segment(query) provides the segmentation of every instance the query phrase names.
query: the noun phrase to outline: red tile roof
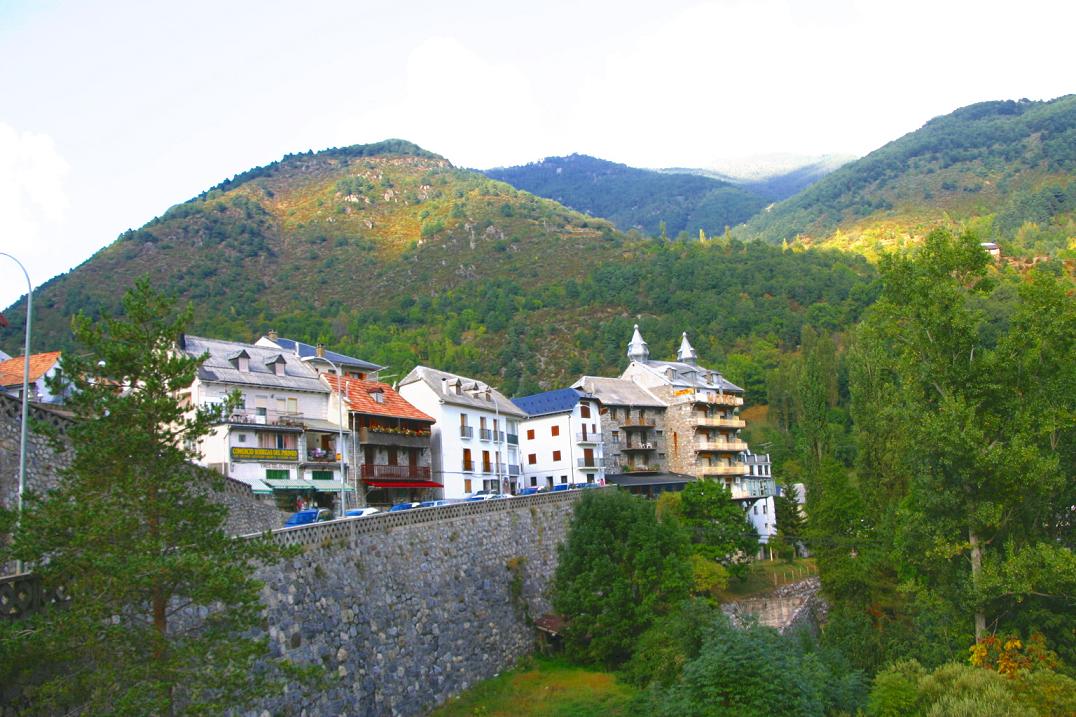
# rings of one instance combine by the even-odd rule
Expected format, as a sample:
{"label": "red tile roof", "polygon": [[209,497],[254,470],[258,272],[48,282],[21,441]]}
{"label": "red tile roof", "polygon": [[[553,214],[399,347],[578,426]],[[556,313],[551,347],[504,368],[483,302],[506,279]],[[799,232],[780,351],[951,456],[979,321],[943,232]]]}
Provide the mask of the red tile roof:
{"label": "red tile roof", "polygon": [[[344,391],[352,412],[422,421],[433,423],[435,419],[422,412],[405,399],[390,386],[380,382],[344,377]],[[322,378],[327,382],[331,390],[338,391],[338,377],[331,374],[322,374]],[[377,402],[372,395],[380,391],[384,397],[384,402]]]}
{"label": "red tile roof", "polygon": [[[24,356],[19,356],[0,362],[0,386],[8,386],[21,385],[23,380],[24,364]],[[57,351],[30,355],[29,379],[31,383],[36,381],[48,372],[60,360],[61,352]]]}

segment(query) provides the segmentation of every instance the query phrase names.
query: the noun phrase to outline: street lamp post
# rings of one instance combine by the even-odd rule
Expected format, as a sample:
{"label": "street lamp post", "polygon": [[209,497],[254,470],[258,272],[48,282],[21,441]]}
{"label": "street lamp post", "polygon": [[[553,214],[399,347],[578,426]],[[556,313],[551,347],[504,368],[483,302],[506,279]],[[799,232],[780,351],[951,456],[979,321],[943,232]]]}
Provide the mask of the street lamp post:
{"label": "street lamp post", "polygon": [[342,517],[346,509],[346,503],[345,499],[347,484],[347,478],[345,458],[345,444],[343,438],[343,407],[344,399],[343,386],[344,388],[342,369],[331,360],[323,356],[316,355],[302,358],[303,361],[321,360],[326,362],[335,370],[338,380],[337,390],[338,394],[338,446],[340,453],[341,488],[340,495],[340,513]]}
{"label": "street lamp post", "polygon": [[[32,285],[27,271],[20,261],[10,254],[0,251],[0,256],[6,256],[16,263],[23,273],[27,283],[27,297],[23,377],[21,411],[20,448],[18,483],[17,514],[17,520],[21,520],[23,508],[23,496],[25,491],[28,418],[30,355],[31,327],[32,315]],[[22,565],[21,560],[16,562],[16,573],[22,573]]]}

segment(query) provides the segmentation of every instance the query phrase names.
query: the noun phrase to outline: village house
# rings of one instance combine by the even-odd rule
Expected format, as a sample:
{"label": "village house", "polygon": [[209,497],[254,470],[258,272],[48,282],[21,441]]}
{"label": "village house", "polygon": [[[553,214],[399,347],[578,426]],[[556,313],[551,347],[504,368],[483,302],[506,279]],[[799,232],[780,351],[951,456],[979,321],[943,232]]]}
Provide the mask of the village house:
{"label": "village house", "polygon": [[517,491],[526,488],[553,489],[555,485],[572,485],[582,483],[604,484],[603,437],[600,416],[600,405],[594,397],[577,388],[565,388],[513,399],[513,403],[528,415],[520,424],[520,451],[522,459],[522,475],[515,486]]}
{"label": "village house", "polygon": [[302,504],[339,509],[343,503],[354,504],[344,496],[355,492],[353,482],[345,482],[347,459],[340,441],[341,429],[347,442],[349,430],[326,419],[330,389],[311,365],[295,353],[278,347],[242,343],[187,335],[180,338],[177,348],[190,356],[208,355],[198,370],[194,383],[179,396],[191,407],[222,403],[234,392],[238,392],[239,402],[200,444],[202,464],[250,485],[256,494],[272,495],[281,509],[292,510]]}
{"label": "village house", "polygon": [[[30,355],[29,380],[29,400],[36,403],[58,404],[63,403],[64,396],[53,393],[47,384],[47,379],[60,373],[61,352],[57,351]],[[25,367],[24,355],[0,360],[0,392],[16,397],[21,398]]]}
{"label": "village house", "polygon": [[445,499],[461,499],[480,491],[508,493],[521,475],[519,440],[519,424],[527,415],[501,393],[487,384],[462,376],[419,365],[399,382],[399,393],[422,412],[435,419],[431,435],[432,480],[443,485]]}

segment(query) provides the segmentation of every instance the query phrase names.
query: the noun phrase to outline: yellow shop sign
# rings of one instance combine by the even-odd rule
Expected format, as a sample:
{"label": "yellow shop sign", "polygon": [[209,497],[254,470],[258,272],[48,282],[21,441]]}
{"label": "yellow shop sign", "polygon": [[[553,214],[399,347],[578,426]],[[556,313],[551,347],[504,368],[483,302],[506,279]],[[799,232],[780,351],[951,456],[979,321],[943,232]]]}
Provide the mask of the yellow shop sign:
{"label": "yellow shop sign", "polygon": [[231,459],[236,460],[271,461],[298,461],[298,449],[290,449],[260,448],[248,447],[231,447]]}

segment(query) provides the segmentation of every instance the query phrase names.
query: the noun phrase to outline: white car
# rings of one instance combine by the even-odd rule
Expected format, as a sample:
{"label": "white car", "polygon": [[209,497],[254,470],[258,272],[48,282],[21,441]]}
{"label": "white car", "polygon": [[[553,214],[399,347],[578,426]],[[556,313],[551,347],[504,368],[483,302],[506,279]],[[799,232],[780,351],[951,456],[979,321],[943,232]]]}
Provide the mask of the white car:
{"label": "white car", "polygon": [[346,511],[344,516],[345,518],[360,517],[365,517],[376,514],[380,512],[379,508],[369,507],[364,508],[350,509]]}

